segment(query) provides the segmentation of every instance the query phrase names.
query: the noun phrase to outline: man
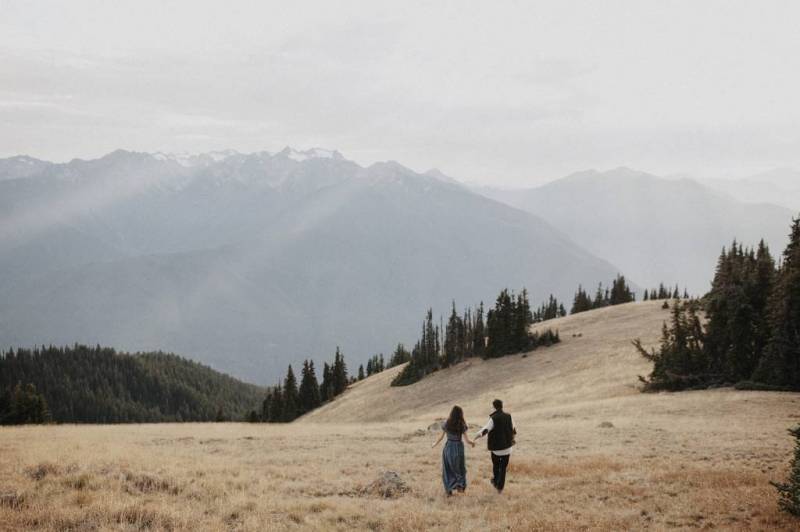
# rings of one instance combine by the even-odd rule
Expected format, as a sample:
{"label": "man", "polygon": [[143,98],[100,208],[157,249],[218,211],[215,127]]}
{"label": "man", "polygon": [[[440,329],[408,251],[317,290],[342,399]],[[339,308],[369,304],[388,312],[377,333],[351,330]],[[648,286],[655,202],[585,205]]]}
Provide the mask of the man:
{"label": "man", "polygon": [[516,434],[516,429],[511,416],[503,411],[503,402],[496,398],[492,403],[495,410],[490,416],[488,422],[475,436],[475,440],[488,434],[487,443],[491,455],[493,466],[493,473],[492,484],[497,490],[499,494],[503,492],[507,468],[514,443],[514,438]]}

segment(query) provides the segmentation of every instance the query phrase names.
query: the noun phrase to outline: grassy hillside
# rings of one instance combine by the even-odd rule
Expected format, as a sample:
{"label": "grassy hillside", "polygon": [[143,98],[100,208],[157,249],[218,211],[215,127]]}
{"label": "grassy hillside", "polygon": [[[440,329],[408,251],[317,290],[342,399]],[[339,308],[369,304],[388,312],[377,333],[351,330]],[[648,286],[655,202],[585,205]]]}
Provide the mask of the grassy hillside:
{"label": "grassy hillside", "polygon": [[638,376],[649,374],[649,365],[631,345],[631,339],[640,338],[646,346],[658,343],[662,323],[670,312],[661,308],[662,300],[613,306],[544,322],[533,328],[559,330],[562,343],[530,353],[489,360],[471,359],[454,367],[437,372],[410,386],[397,388],[388,386],[394,376],[402,367],[393,368],[355,384],[341,397],[304,417],[302,422],[325,422],[423,420],[445,416],[453,404],[460,404],[469,418],[483,417],[491,411],[491,401],[496,397],[502,398],[511,410],[522,416],[540,415],[554,409],[561,410],[567,405],[573,408],[600,401],[616,402],[632,396],[641,399],[637,390]]}
{"label": "grassy hillside", "polygon": [[[729,389],[676,393],[640,394],[636,377],[649,367],[632,349],[630,338],[655,343],[666,312],[654,301],[592,311],[544,324],[559,327],[563,343],[528,355],[469,362],[438,372],[409,387],[390,388],[394,368],[358,383],[330,405],[292,424],[191,424],[0,427],[0,530],[369,530],[373,531],[546,530],[665,530],[669,529],[796,530],[798,521],[778,511],[776,493],[769,480],[784,480],[793,443],[785,431],[800,420],[800,394],[734,391]],[[467,448],[468,487],[465,495],[445,498],[441,481],[441,448],[430,449],[436,435],[426,429],[455,402],[464,405],[470,423],[482,422],[495,395],[504,398],[520,429],[504,494],[498,495],[488,482],[492,465],[483,447]],[[382,498],[370,485],[386,470],[396,471],[409,490],[396,498]]]}

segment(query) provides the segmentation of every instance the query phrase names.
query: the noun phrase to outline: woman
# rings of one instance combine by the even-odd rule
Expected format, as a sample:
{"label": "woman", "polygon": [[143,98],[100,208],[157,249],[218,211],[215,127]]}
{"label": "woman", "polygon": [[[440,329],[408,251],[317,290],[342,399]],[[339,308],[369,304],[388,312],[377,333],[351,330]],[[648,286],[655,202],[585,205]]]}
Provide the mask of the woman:
{"label": "woman", "polygon": [[432,444],[433,448],[446,436],[447,440],[442,453],[443,464],[442,472],[444,487],[448,496],[452,495],[453,490],[463,493],[466,487],[466,473],[464,447],[462,438],[469,444],[474,447],[475,443],[468,438],[467,431],[467,424],[464,418],[462,407],[454,406],[451,411],[449,418],[442,425],[442,431],[438,439]]}

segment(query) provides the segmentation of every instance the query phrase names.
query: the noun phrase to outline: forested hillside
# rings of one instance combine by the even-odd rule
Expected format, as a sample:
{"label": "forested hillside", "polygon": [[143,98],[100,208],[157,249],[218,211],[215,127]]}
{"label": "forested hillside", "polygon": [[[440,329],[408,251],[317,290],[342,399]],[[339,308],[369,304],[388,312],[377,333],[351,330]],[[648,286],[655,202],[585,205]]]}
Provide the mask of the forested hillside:
{"label": "forested hillside", "polygon": [[172,354],[157,352],[129,354],[98,346],[92,347],[77,344],[70,347],[54,347],[10,350],[0,356],[0,393],[4,398],[0,403],[7,406],[17,384],[33,384],[46,400],[52,420],[56,422],[101,423],[187,421],[204,421],[242,418],[251,410],[259,407],[266,391],[260,387],[245,383],[200,364]]}

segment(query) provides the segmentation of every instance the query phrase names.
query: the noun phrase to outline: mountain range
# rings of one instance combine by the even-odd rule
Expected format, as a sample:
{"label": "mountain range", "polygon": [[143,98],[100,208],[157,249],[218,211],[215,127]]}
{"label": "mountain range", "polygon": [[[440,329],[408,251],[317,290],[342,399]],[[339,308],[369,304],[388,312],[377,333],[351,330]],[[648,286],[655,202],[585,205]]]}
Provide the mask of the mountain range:
{"label": "mountain range", "polygon": [[23,156],[0,160],[0,347],[79,343],[111,345],[128,351],[164,349],[185,355],[252,382],[271,384],[301,359],[330,360],[337,345],[341,346],[352,369],[373,353],[390,351],[396,342],[413,343],[426,308],[445,313],[454,298],[458,307],[492,301],[500,289],[527,287],[535,303],[551,294],[569,299],[578,283],[588,286],[610,281],[620,268],[587,251],[540,217],[473,192],[436,172],[420,174],[392,161],[362,167],[334,151],[318,149],[302,151],[287,148],[277,153],[218,152],[193,156],[115,151],[101,158],[56,164]]}
{"label": "mountain range", "polygon": [[539,216],[566,234],[583,248],[596,255],[610,260],[631,278],[644,287],[653,287],[662,282],[687,288],[692,294],[701,295],[708,290],[717,258],[723,246],[729,245],[734,239],[752,247],[763,237],[776,256],[785,248],[792,215],[798,213],[786,207],[769,203],[747,202],[691,179],[668,179],[623,167],[603,172],[593,170],[576,173],[535,188],[517,189],[477,188],[476,192]]}
{"label": "mountain range", "polygon": [[711,188],[727,194],[740,201],[748,203],[770,203],[788,208],[796,212],[800,211],[800,171],[790,168],[777,168],[748,177],[740,179],[709,179],[701,180],[701,183]]}

